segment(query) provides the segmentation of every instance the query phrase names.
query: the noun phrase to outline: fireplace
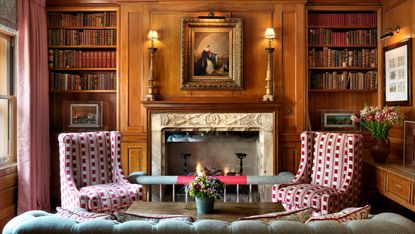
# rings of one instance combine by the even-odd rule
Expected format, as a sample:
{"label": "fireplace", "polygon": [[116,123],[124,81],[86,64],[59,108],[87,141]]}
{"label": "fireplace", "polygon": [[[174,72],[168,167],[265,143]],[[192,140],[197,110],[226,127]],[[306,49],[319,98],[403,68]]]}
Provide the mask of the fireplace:
{"label": "fireplace", "polygon": [[197,171],[202,171],[206,174],[219,176],[226,175],[258,175],[258,162],[260,150],[259,131],[205,131],[201,132],[197,131],[165,131],[165,142],[166,175],[198,175]]}
{"label": "fireplace", "polygon": [[166,133],[170,131],[193,132],[206,132],[219,131],[230,132],[234,131],[241,132],[258,132],[258,148],[256,157],[257,167],[254,171],[259,175],[273,175],[274,171],[274,128],[275,118],[274,113],[176,113],[173,112],[169,113],[151,113],[151,127],[150,131],[151,139],[151,167],[152,175],[167,175],[167,158],[173,155],[166,155]]}
{"label": "fireplace", "polygon": [[[276,174],[278,169],[278,114],[279,104],[276,102],[262,102],[254,100],[238,103],[237,99],[223,100],[219,103],[214,100],[200,98],[191,102],[163,101],[151,102],[147,101],[143,103],[147,110],[147,131],[148,135],[147,142],[148,152],[150,161],[151,175],[155,176],[164,175],[184,175],[183,160],[178,154],[181,153],[191,153],[194,158],[204,154],[196,151],[187,152],[187,149],[174,151],[173,155],[168,154],[171,149],[168,141],[169,136],[175,133],[179,133],[183,135],[189,134],[194,136],[203,134],[211,136],[220,135],[227,137],[233,135],[247,141],[252,141],[253,148],[249,151],[244,149],[233,149],[226,154],[234,160],[231,164],[214,165],[225,172],[232,171],[239,172],[239,159],[237,159],[235,153],[246,153],[247,155],[244,161],[244,175],[272,176]],[[259,188],[261,195],[261,201],[271,201],[271,191],[270,186],[264,186]],[[180,164],[179,169],[175,172],[169,171],[168,164],[168,160],[174,157]],[[190,158],[188,171],[194,170],[193,165]],[[252,136],[244,138],[243,134]],[[204,165],[209,168],[212,165]]]}

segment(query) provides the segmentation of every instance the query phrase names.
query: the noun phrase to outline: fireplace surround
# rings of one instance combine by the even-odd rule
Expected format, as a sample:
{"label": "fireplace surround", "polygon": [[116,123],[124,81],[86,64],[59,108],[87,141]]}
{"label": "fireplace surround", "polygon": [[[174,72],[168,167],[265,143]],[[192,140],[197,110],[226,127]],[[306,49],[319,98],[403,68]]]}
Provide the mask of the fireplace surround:
{"label": "fireplace surround", "polygon": [[166,157],[170,157],[166,153],[166,132],[172,131],[193,132],[208,132],[215,131],[219,132],[224,131],[230,132],[235,131],[254,131],[259,133],[258,144],[257,163],[257,167],[256,171],[258,176],[269,176],[277,174],[278,162],[278,112],[279,104],[274,102],[262,103],[264,102],[242,103],[221,103],[201,102],[193,103],[159,101],[153,102],[142,102],[147,110],[147,138],[148,166],[151,170],[151,175],[155,176],[166,175]]}
{"label": "fireplace surround", "polygon": [[151,151],[151,167],[152,175],[166,175],[166,158],[170,156],[166,154],[166,144],[165,135],[166,131],[217,131],[259,131],[259,149],[257,157],[257,169],[258,175],[264,176],[269,175],[273,175],[274,167],[274,117],[274,113],[234,113],[220,113],[216,112],[202,113],[186,113],[169,112],[165,113],[151,113],[151,140],[152,144]]}

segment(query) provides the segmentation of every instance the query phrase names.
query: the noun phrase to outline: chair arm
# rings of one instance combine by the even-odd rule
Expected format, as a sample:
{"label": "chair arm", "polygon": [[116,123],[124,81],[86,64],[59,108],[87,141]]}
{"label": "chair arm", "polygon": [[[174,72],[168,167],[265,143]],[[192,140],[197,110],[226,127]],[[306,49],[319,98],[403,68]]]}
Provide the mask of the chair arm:
{"label": "chair arm", "polygon": [[348,195],[346,191],[340,191],[330,194],[322,194],[321,199],[321,215],[325,215],[325,214],[337,212],[344,208],[341,201],[343,199],[348,199]]}

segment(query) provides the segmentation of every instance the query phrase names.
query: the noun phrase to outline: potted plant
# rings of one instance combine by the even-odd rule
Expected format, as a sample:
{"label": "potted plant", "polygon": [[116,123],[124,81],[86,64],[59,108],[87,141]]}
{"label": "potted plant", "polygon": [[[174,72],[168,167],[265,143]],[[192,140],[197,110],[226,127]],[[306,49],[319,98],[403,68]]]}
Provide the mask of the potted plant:
{"label": "potted plant", "polygon": [[213,176],[201,175],[203,176],[197,176],[194,180],[190,181],[186,187],[186,191],[188,192],[191,197],[195,197],[196,203],[197,212],[200,214],[205,214],[209,213],[213,210],[214,206],[214,200],[220,198],[223,191],[223,184],[220,180]]}
{"label": "potted plant", "polygon": [[390,107],[386,106],[382,109],[377,107],[365,105],[363,109],[360,112],[360,117],[352,116],[352,120],[357,123],[359,123],[370,132],[372,137],[375,141],[375,143],[371,149],[372,156],[376,162],[380,163],[384,163],[389,154],[390,150],[389,132],[392,127],[396,125],[401,125],[403,121],[403,115],[400,114],[398,107]]}

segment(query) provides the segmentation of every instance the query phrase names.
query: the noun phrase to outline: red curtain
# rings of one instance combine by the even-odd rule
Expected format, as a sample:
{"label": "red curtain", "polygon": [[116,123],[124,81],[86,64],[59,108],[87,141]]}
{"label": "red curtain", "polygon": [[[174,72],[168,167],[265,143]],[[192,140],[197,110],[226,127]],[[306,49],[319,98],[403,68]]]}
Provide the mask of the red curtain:
{"label": "red curtain", "polygon": [[49,137],[49,111],[48,88],[47,42],[47,31],[45,5],[45,0],[17,0],[17,7],[18,25],[16,49],[16,64],[17,68],[16,75],[17,117],[17,152],[18,174],[18,214],[32,209],[50,210],[50,160]]}

